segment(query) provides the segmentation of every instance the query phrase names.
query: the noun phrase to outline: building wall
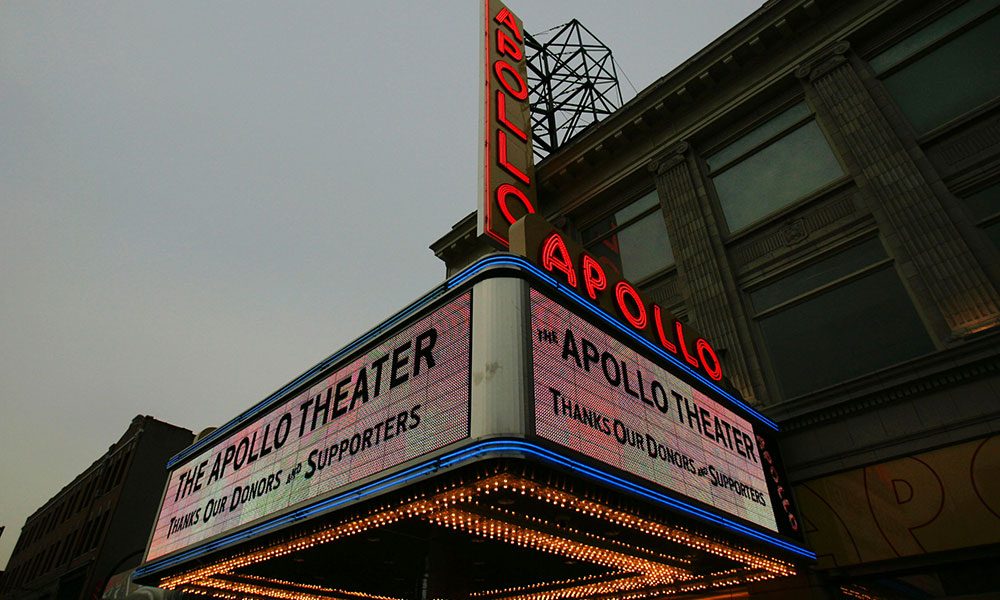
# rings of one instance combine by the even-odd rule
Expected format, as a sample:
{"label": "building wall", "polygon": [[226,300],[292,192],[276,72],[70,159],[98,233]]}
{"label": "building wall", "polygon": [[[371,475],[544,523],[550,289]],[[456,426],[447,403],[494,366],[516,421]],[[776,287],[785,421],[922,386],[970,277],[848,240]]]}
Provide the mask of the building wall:
{"label": "building wall", "polygon": [[[836,582],[880,585],[895,573],[924,568],[919,556],[943,564],[996,552],[1000,541],[999,490],[983,484],[979,468],[995,468],[1000,414],[1000,76],[994,45],[1000,30],[1000,1],[772,1],[611,115],[544,159],[536,168],[541,212],[635,281],[654,300],[686,318],[721,350],[731,384],[783,425],[785,463],[798,486],[810,542],[824,557],[818,566]],[[481,251],[467,218],[432,246],[453,273]],[[959,518],[979,535],[934,537],[925,543],[920,536]],[[879,550],[845,550],[844,537],[873,541]],[[924,531],[895,538],[881,527]],[[916,510],[940,509],[933,519]],[[939,581],[930,587],[944,594],[947,586]],[[972,462],[969,448],[981,448]]]}
{"label": "building wall", "polygon": [[99,598],[107,579],[114,574],[139,564],[165,482],[166,474],[165,465],[168,458],[191,443],[194,435],[189,431],[148,417],[137,416],[119,440],[100,458],[27,519],[9,562],[0,595],[4,598],[56,598],[60,599]]}

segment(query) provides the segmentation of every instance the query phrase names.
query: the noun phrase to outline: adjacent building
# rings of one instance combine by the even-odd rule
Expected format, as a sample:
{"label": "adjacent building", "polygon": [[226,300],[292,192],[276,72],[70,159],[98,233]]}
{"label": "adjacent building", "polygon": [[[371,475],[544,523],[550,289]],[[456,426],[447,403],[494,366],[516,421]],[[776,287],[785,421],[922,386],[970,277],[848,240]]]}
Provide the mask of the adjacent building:
{"label": "adjacent building", "polygon": [[[727,373],[742,396],[781,425],[784,458],[804,520],[807,541],[819,556],[813,571],[825,593],[855,597],[982,597],[1000,590],[997,562],[1000,557],[1000,222],[1000,3],[995,0],[771,0],[727,33],[535,165],[539,212],[583,244],[609,270],[636,282],[650,298],[679,315],[717,345]],[[453,275],[489,251],[470,214],[431,247]]]}
{"label": "adjacent building", "polygon": [[108,451],[40,508],[27,518],[7,566],[0,596],[11,599],[54,599],[63,600],[100,598],[109,577],[139,564],[148,539],[150,529],[166,480],[164,465],[170,456],[192,443],[194,436],[191,432],[148,416],[136,416],[119,439],[109,447]]}

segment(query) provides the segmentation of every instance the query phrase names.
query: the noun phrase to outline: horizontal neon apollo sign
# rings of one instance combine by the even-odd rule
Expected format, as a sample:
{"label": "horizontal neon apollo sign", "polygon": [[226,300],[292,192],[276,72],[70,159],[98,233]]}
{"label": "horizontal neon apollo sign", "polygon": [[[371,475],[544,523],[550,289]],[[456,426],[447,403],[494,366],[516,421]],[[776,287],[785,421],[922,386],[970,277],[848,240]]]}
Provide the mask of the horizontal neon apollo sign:
{"label": "horizontal neon apollo sign", "polygon": [[693,334],[680,320],[654,302],[647,301],[634,285],[626,280],[610,277],[596,257],[582,249],[577,243],[536,215],[527,215],[511,229],[512,250],[522,254],[582,296],[596,304],[644,337],[716,382],[723,380],[723,367],[713,346],[704,338]]}

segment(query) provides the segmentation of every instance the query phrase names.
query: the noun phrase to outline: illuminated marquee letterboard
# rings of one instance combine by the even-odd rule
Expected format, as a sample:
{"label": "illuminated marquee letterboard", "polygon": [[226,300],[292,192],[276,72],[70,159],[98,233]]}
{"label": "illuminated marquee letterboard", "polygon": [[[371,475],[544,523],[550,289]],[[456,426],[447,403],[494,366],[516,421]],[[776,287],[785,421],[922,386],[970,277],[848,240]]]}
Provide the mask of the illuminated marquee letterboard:
{"label": "illuminated marquee letterboard", "polygon": [[531,306],[535,428],[538,436],[712,507],[774,531],[779,531],[753,426],[747,420],[538,291],[531,290]]}
{"label": "illuminated marquee letterboard", "polygon": [[469,436],[470,390],[471,294],[467,292],[423,317],[340,366],[247,425],[172,471],[146,558],[147,562],[280,512],[299,503],[323,497],[334,490],[460,440]]}

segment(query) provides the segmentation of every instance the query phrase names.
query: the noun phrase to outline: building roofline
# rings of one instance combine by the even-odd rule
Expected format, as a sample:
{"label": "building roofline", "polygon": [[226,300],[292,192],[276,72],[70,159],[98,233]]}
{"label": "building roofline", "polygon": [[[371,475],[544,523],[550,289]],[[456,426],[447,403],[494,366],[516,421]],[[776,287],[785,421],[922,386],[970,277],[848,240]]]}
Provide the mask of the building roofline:
{"label": "building roofline", "polygon": [[187,431],[193,435],[193,432],[182,427],[160,420],[148,415],[136,415],[116,442],[111,444],[108,449],[69,482],[42,504],[26,518],[24,526],[43,513],[61,500],[81,481],[98,468],[105,458],[117,451],[126,443],[138,435],[149,424],[157,424],[181,431]]}
{"label": "building roofline", "polygon": [[[748,67],[771,48],[800,33],[805,27],[846,3],[842,0],[768,0],[760,7],[689,58],[642,90],[616,111],[603,120],[592,124],[536,165],[536,180],[540,188],[551,187],[557,180],[575,177],[577,172],[597,158],[624,144],[628,144],[632,131],[643,131],[692,105],[699,96],[710,92]],[[470,242],[475,235],[475,220],[473,212],[455,224],[450,231],[429,246],[440,259],[456,251]]]}
{"label": "building roofline", "polygon": [[840,9],[851,2],[827,0],[768,0],[759,8],[689,58],[642,90],[611,115],[582,131],[565,145],[535,165],[539,184],[544,186],[548,180],[564,176],[582,162],[589,151],[603,154],[628,141],[631,132],[648,130],[652,125],[663,122],[672,114],[685,111],[700,97],[711,92],[755,63],[771,49],[798,35],[808,26],[834,10]]}

